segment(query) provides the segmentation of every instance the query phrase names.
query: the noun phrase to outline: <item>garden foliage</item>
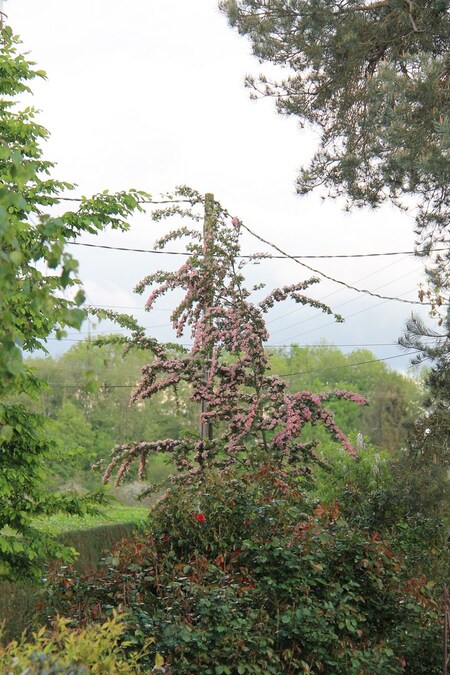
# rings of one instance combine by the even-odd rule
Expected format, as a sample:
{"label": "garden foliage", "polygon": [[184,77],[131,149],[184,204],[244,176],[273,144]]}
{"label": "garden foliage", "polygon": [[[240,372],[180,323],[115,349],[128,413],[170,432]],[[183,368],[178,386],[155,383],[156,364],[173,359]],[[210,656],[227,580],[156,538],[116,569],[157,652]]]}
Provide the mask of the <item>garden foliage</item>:
{"label": "garden foliage", "polygon": [[315,483],[311,492],[328,506],[338,501],[343,516],[351,526],[366,532],[380,534],[403,559],[406,573],[412,576],[427,575],[429,587],[437,600],[441,595],[448,576],[448,524],[450,518],[446,469],[440,462],[422,460],[418,463],[415,457],[415,447],[407,447],[393,454],[380,451],[366,442],[355,459],[348,458],[343,452],[329,444],[323,448],[321,455],[326,458],[326,463],[315,469]]}
{"label": "garden foliage", "polygon": [[367,672],[428,674],[441,672],[441,653],[436,647],[441,633],[440,612],[423,577],[407,577],[401,557],[397,556],[379,534],[369,534],[346,523],[337,504],[327,507],[305,496],[297,474],[280,461],[266,460],[255,469],[241,470],[235,465],[173,487],[153,511],[147,532],[115,546],[99,571],[83,578],[65,573],[52,581],[50,600],[53,607],[72,617],[72,626],[104,620],[118,603],[127,611],[124,639],[139,648],[148,636],[155,636],[147,662],[152,665],[157,652],[164,658],[165,673],[333,673],[345,675]]}
{"label": "garden foliage", "polygon": [[[284,382],[271,374],[263,343],[268,339],[263,315],[277,302],[289,297],[303,304],[314,304],[302,293],[313,280],[273,291],[254,304],[244,286],[243,263],[239,262],[239,221],[207,199],[205,240],[197,230],[184,227],[164,237],[159,245],[188,234],[191,257],[177,272],[155,272],[138,285],[139,292],[156,283],[147,302],[148,308],[169,291],[181,288],[186,295],[171,316],[179,337],[190,326],[194,343],[192,351],[169,357],[162,346],[152,342],[153,361],[142,369],[142,377],[131,398],[135,402],[184,383],[190,386],[191,401],[203,403],[201,417],[202,435],[117,446],[105,480],[117,469],[117,481],[122,480],[134,460],[139,460],[142,477],[149,452],[172,453],[179,473],[172,478],[172,486],[151,513],[148,531],[115,547],[99,571],[82,578],[74,574],[55,575],[49,587],[47,610],[70,614],[74,626],[103,620],[118,603],[127,610],[126,639],[139,647],[150,634],[156,639],[150,648],[149,667],[160,653],[166,673],[363,673],[438,673],[440,656],[435,647],[441,627],[439,607],[424,576],[411,575],[405,561],[375,529],[346,521],[337,502],[325,504],[309,495],[315,465],[322,464],[313,442],[303,443],[300,437],[306,425],[323,424],[351,457],[357,453],[323,404],[333,398],[365,403],[363,398],[342,390],[326,393],[288,392]],[[128,344],[142,346],[143,337],[136,333]]]}
{"label": "garden foliage", "polygon": [[101,625],[92,625],[87,628],[75,631],[70,628],[69,621],[58,617],[51,630],[41,629],[33,634],[32,638],[27,640],[23,637],[18,641],[13,641],[5,647],[0,647],[0,672],[10,675],[86,675],[90,673],[100,675],[110,675],[114,673],[132,673],[136,675],[143,672],[139,664],[145,652],[145,648],[139,653],[130,651],[125,658],[120,642],[125,629],[122,615],[114,613]]}

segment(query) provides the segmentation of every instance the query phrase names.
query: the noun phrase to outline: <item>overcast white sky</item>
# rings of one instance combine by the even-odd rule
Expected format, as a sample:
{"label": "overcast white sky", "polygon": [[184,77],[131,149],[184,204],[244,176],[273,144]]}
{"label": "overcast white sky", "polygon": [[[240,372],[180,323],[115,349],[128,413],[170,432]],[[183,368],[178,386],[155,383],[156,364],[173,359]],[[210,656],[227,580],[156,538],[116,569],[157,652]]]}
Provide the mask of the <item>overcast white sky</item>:
{"label": "overcast white sky", "polygon": [[[316,139],[311,131],[301,131],[294,120],[278,116],[270,101],[251,102],[243,84],[244,74],[264,69],[252,56],[249,43],[229,28],[215,0],[127,0],[77,0],[6,0],[3,6],[10,23],[39,67],[47,71],[48,81],[34,83],[34,105],[41,110],[40,122],[52,132],[44,154],[58,164],[57,177],[78,184],[77,193],[87,195],[106,188],[112,191],[136,187],[156,196],[184,183],[202,192],[213,192],[220,202],[262,236],[295,255],[319,255],[413,250],[413,218],[391,208],[345,214],[338,202],[322,202],[319,195],[299,199],[295,194],[294,183],[298,167],[312,154]],[[333,324],[328,317],[289,304],[277,308],[268,327],[271,333],[270,344],[314,344],[323,340],[339,345],[367,346],[380,359],[403,353],[394,345],[413,306],[359,295],[325,280],[313,293],[347,318],[346,324]],[[159,256],[71,247],[80,262],[80,273],[91,304],[142,308],[145,299],[132,293],[135,283],[155,269],[184,260]],[[416,300],[423,265],[411,256],[306,261],[314,267],[351,284],[386,295]],[[103,233],[97,238],[86,236],[81,241],[148,249],[168,227],[139,219],[128,233]],[[270,287],[295,282],[311,275],[291,261],[268,261],[256,268],[252,278],[262,280]],[[170,304],[166,298],[150,316],[137,308],[135,313],[158,339],[173,339],[167,323]],[[247,236],[243,241],[243,253],[265,250],[263,245]],[[387,361],[391,367],[405,369],[410,359],[404,356]],[[80,337],[72,333],[64,344],[65,348]],[[61,351],[62,346],[52,342],[52,352]],[[93,330],[106,330],[104,323]]]}

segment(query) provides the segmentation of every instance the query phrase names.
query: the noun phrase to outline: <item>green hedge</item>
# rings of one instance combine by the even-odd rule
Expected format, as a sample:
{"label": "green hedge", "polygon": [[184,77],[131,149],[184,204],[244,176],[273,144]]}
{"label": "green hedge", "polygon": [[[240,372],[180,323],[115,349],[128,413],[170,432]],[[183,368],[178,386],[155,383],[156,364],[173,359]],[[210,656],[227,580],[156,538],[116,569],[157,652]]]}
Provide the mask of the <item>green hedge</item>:
{"label": "green hedge", "polygon": [[[77,572],[83,573],[97,565],[106,549],[110,548],[114,543],[125,537],[129,536],[136,527],[136,522],[109,524],[87,529],[63,533],[57,536],[57,540],[76,549],[79,554],[74,565]],[[0,623],[4,623],[4,631],[3,640],[8,641],[19,636],[30,623],[35,613],[38,599],[39,586],[32,584],[23,584],[4,582],[0,582]]]}

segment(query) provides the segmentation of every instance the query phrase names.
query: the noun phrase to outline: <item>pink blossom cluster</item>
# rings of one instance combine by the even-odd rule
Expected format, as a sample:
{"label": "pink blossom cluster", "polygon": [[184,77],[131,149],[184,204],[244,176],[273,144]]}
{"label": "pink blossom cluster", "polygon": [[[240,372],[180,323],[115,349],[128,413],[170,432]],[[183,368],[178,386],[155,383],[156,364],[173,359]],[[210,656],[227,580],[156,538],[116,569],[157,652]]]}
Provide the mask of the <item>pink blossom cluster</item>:
{"label": "pink blossom cluster", "polygon": [[280,302],[290,298],[296,299],[305,298],[306,304],[310,304],[310,300],[304,296],[300,296],[297,292],[300,290],[304,290],[314,283],[318,283],[320,279],[312,278],[311,279],[295,284],[289,286],[285,286],[281,288],[274,289],[264,300],[259,303],[259,307],[265,312],[274,306],[276,302]]}

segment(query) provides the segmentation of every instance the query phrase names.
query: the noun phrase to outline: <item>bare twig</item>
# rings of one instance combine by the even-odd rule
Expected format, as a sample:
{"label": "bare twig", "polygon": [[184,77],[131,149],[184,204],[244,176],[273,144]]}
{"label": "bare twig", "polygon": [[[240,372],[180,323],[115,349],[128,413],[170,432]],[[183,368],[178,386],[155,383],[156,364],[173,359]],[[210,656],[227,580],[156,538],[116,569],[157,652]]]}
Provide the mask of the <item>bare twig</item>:
{"label": "bare twig", "polygon": [[381,0],[378,2],[376,2],[370,5],[359,5],[351,7],[350,7],[345,8],[349,11],[372,11],[389,5],[389,0]]}
{"label": "bare twig", "polygon": [[409,15],[410,19],[413,29],[413,31],[417,33],[420,32],[416,25],[413,15],[414,4],[412,0],[405,0],[407,5],[408,5],[409,11]]}

